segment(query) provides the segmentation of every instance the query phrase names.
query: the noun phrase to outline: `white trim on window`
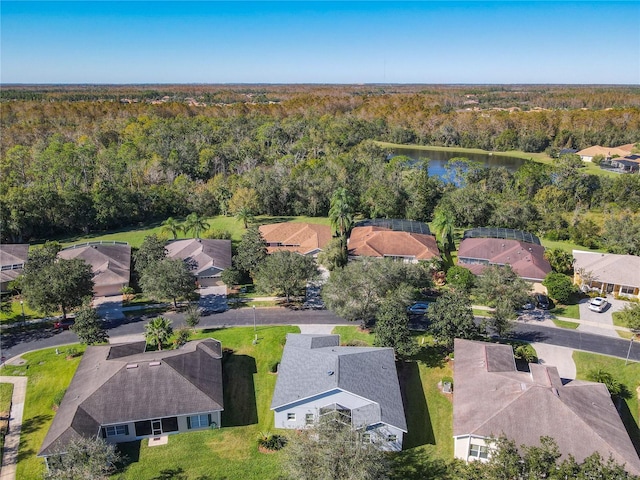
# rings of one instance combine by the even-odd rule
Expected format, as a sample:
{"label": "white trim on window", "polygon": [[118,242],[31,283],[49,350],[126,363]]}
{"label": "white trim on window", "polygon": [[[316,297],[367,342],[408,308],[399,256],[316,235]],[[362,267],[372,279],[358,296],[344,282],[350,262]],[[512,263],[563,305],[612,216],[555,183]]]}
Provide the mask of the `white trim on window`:
{"label": "white trim on window", "polygon": [[294,413],[287,413],[287,420],[290,421],[295,421],[296,419],[296,414]]}

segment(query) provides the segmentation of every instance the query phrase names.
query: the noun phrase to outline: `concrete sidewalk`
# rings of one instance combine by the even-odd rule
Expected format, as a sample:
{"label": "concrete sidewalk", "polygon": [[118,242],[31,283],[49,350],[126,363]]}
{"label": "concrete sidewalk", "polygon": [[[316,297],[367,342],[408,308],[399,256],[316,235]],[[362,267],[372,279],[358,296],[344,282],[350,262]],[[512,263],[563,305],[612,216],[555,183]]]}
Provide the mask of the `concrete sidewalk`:
{"label": "concrete sidewalk", "polygon": [[27,381],[27,377],[5,376],[0,376],[0,383],[13,383],[14,385],[9,423],[9,431],[5,438],[4,449],[2,453],[2,461],[0,471],[0,480],[14,480],[16,477],[16,473],[18,453],[26,393]]}

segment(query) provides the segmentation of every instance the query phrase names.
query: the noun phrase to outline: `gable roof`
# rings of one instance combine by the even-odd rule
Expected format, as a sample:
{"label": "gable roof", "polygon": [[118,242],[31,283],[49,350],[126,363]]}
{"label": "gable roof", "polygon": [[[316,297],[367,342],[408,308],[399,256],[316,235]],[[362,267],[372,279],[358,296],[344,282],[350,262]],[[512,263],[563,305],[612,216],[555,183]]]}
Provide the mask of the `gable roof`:
{"label": "gable roof", "polygon": [[531,372],[521,372],[516,370],[511,346],[455,339],[453,436],[474,435],[485,437],[504,435],[515,441],[517,445],[538,445],[540,436],[549,436],[555,439],[562,455],[573,455],[579,463],[596,451],[606,458],[610,455],[620,464],[625,464],[628,471],[637,475],[640,471],[640,461],[606,387],[598,383],[573,381],[563,386],[556,368],[530,363]]}
{"label": "gable roof", "polygon": [[292,222],[273,223],[272,224],[262,225],[258,229],[268,245],[267,249],[268,253],[272,253],[276,251],[286,250],[305,255],[324,249],[331,239],[332,235],[331,227],[326,225]]}
{"label": "gable roof", "polygon": [[640,257],[632,255],[623,255],[573,250],[574,264],[574,268],[577,272],[580,268],[592,273],[595,281],[611,284],[636,287],[640,287]]}
{"label": "gable roof", "polygon": [[615,155],[624,156],[632,152],[633,144],[628,144],[617,147],[605,147],[597,145],[586,148],[577,152],[577,155],[581,156],[586,156],[593,157],[597,155],[602,155],[606,157]]}
{"label": "gable roof", "polygon": [[427,260],[441,256],[434,236],[400,231],[393,231],[387,228],[374,226],[353,228],[348,241],[349,255],[359,256],[380,257],[392,256],[401,257],[410,257],[419,260]]}
{"label": "gable roof", "polygon": [[219,274],[225,269],[231,267],[231,258],[232,256],[230,240],[211,239],[185,239],[181,240],[170,241],[166,246],[167,257],[172,258],[179,258],[187,262],[190,266],[193,274],[198,277],[201,276],[211,277]]}
{"label": "gable roof", "polygon": [[470,261],[479,260],[485,261],[489,264],[502,265],[509,264],[517,275],[524,279],[541,282],[552,269],[549,263],[544,257],[545,250],[543,246],[516,240],[495,238],[466,238],[461,241],[458,252],[458,265],[466,268],[476,275],[481,275],[487,264],[475,263],[465,263]]}
{"label": "gable roof", "polygon": [[29,244],[0,244],[0,282],[2,283],[14,280],[22,273],[24,264],[27,260],[28,256]]}
{"label": "gable roof", "polygon": [[222,410],[223,404],[221,355],[221,343],[211,338],[187,343],[179,350],[144,352],[145,342],[87,347],[82,359],[42,445],[39,455],[46,456],[58,451],[69,441],[80,436],[91,437],[97,435],[101,425],[115,424],[156,418]]}
{"label": "gable roof", "polygon": [[113,244],[91,243],[84,243],[65,248],[58,253],[58,258],[69,259],[81,259],[91,266],[95,288],[111,285],[117,285],[128,284],[130,277],[130,270],[131,248],[128,244],[123,243]]}
{"label": "gable roof", "polygon": [[270,409],[275,409],[323,393],[336,389],[352,393],[376,403],[379,407],[376,420],[396,427],[406,432],[407,428],[395,363],[393,348],[365,347],[340,347],[338,335],[317,335],[287,334],[287,339],[278,372],[278,377]]}

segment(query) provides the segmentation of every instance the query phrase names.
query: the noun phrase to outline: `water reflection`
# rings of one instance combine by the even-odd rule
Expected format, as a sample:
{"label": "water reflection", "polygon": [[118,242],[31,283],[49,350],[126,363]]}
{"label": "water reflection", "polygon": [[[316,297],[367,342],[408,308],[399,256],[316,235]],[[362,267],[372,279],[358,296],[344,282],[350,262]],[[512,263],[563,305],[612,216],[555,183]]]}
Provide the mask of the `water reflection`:
{"label": "water reflection", "polygon": [[447,174],[446,166],[447,162],[453,158],[458,158],[463,157],[473,161],[479,162],[488,167],[505,167],[509,172],[514,172],[528,160],[520,158],[507,156],[476,153],[470,153],[459,151],[447,151],[420,149],[401,148],[392,149],[391,157],[399,155],[403,155],[415,160],[429,159],[429,175],[441,177],[446,182],[450,181]]}

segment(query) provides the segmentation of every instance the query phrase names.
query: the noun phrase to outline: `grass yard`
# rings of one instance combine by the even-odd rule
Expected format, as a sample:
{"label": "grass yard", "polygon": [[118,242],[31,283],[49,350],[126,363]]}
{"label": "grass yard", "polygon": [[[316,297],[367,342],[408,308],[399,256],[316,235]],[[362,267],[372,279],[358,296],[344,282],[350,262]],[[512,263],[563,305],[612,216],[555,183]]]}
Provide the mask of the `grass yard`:
{"label": "grass yard", "polygon": [[19,300],[12,300],[10,303],[10,309],[7,311],[0,311],[0,323],[4,323],[9,324],[23,321],[22,307],[24,307],[24,320],[43,318],[45,315],[30,308],[25,301],[22,306]]}
{"label": "grass yard", "polygon": [[580,324],[576,322],[567,321],[555,319],[552,319],[553,323],[558,327],[560,328],[571,329],[577,329]]}
{"label": "grass yard", "polygon": [[[153,234],[162,235],[167,238],[171,236],[162,232],[162,226],[160,222],[156,222],[145,226],[133,227],[110,232],[95,232],[89,235],[60,238],[57,240],[64,246],[93,241],[122,241],[127,242],[133,247],[139,247],[146,236]],[[238,242],[246,230],[245,229],[242,222],[233,217],[219,215],[205,219],[210,225],[209,231],[227,231],[231,233],[232,241]],[[304,216],[288,217],[280,217],[258,216],[255,219],[255,223],[259,225],[263,224],[289,221],[294,222],[305,222],[329,225],[331,221],[326,217],[308,217]],[[180,233],[177,238],[186,238],[185,234]],[[207,231],[201,236],[206,237]],[[176,219],[180,221],[185,219]]]}
{"label": "grass yard", "polygon": [[4,440],[5,436],[8,431],[8,423],[10,414],[11,400],[14,387],[12,383],[0,383],[0,453],[4,447]]}
{"label": "grass yard", "polygon": [[[52,399],[67,387],[79,363],[84,347],[79,345],[75,345],[71,347],[59,347],[60,354],[56,355],[55,348],[41,350],[25,354],[26,365],[18,366],[3,366],[0,370],[1,375],[22,375],[28,377],[27,390],[18,458],[17,479],[42,479],[44,468],[43,460],[36,456],[53,418]],[[77,352],[75,356],[68,357],[67,353],[73,353],[73,348]]]}
{"label": "grass yard", "polygon": [[573,358],[576,365],[576,373],[578,379],[585,379],[588,371],[601,368],[611,373],[615,379],[624,385],[629,393],[629,397],[625,399],[625,408],[622,409],[621,415],[622,419],[637,450],[640,450],[640,431],[639,427],[640,407],[638,396],[640,395],[640,363],[636,363],[632,362],[626,365],[624,360],[612,357],[605,356],[584,352],[574,351]]}
{"label": "grass yard", "polygon": [[554,308],[550,310],[551,313],[557,316],[571,318],[579,320],[580,319],[579,306],[578,304],[566,305],[559,304]]}
{"label": "grass yard", "polygon": [[352,326],[335,326],[332,333],[340,335],[340,340],[342,345],[354,344],[352,342],[362,342],[373,347],[374,335],[367,330],[362,330],[359,326],[356,325]]}

